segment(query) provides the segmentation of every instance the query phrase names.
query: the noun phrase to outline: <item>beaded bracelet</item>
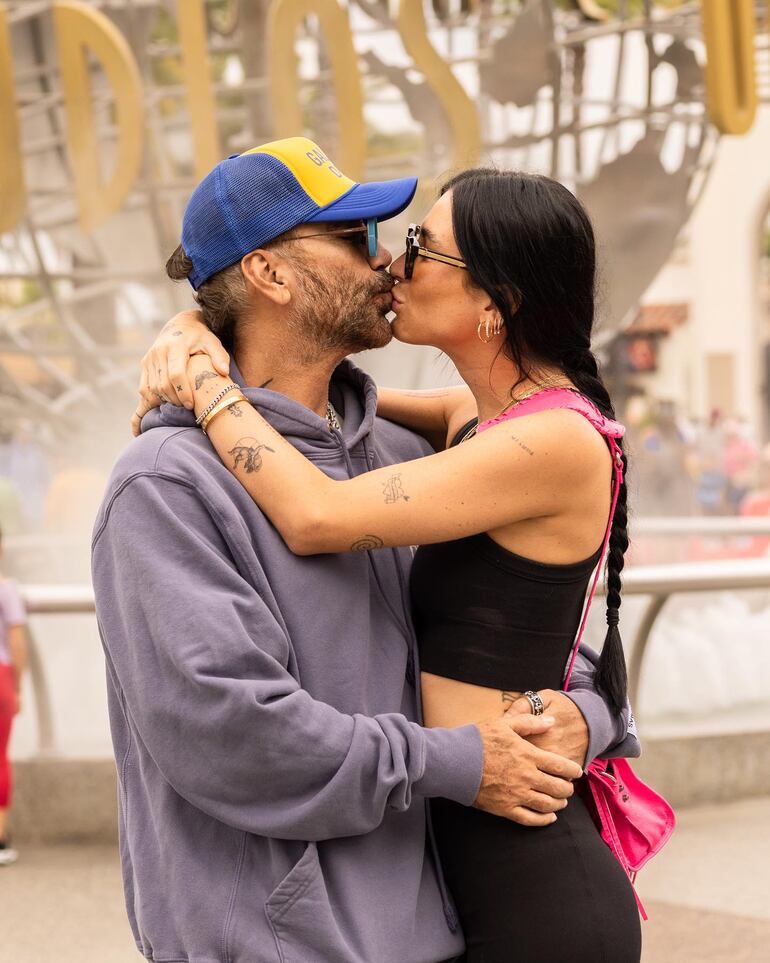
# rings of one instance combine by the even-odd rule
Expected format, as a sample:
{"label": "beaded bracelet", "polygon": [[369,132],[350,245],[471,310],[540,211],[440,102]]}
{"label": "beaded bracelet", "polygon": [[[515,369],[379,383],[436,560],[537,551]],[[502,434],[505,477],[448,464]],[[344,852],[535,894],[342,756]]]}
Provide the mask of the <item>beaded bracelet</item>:
{"label": "beaded bracelet", "polygon": [[240,390],[240,386],[231,382],[218,392],[214,398],[204,410],[196,419],[196,425],[200,426],[207,414],[211,412],[227,393],[232,390]]}

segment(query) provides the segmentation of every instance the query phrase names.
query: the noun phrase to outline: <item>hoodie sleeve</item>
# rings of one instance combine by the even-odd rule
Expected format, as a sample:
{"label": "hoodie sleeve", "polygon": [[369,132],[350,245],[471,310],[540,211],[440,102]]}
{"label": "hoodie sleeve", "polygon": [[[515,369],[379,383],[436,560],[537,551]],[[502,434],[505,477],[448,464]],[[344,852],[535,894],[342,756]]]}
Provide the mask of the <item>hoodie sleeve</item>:
{"label": "hoodie sleeve", "polygon": [[589,743],[585,764],[598,757],[617,757],[634,758],[641,756],[641,748],[637,736],[633,714],[629,701],[620,716],[616,714],[596,687],[594,679],[598,656],[590,647],[581,644],[570,681],[570,688],[564,693],[578,706],[586,721],[589,732]]}
{"label": "hoodie sleeve", "polygon": [[125,716],[169,784],[190,803],[230,826],[269,837],[314,840],[367,833],[379,825],[387,809],[405,810],[417,796],[444,796],[469,806],[476,797],[481,779],[483,751],[478,728],[426,729],[396,713],[375,716],[347,715],[311,697],[288,671],[292,651],[285,631],[255,587],[261,576],[253,560],[236,563],[229,547],[243,542],[238,516],[226,521],[204,504],[192,483],[151,472],[125,481],[106,506],[95,533],[92,562],[99,625],[112,683],[119,690]]}

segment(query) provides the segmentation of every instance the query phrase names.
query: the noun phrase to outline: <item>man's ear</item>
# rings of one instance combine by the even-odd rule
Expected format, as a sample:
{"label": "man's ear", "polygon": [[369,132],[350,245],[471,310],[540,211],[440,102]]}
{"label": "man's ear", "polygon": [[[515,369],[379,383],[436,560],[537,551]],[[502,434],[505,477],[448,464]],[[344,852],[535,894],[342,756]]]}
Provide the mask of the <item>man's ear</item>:
{"label": "man's ear", "polygon": [[258,249],[245,255],[241,260],[241,267],[244,279],[252,291],[280,305],[287,305],[291,299],[294,279],[294,275],[289,263],[274,250]]}

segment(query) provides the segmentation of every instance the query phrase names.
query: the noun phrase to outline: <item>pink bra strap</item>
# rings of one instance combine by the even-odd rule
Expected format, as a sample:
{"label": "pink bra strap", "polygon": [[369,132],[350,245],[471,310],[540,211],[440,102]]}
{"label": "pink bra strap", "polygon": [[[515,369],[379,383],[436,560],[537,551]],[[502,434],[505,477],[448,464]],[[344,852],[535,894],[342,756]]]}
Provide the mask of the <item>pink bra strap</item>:
{"label": "pink bra strap", "polygon": [[584,609],[582,618],[573,648],[569,664],[563,684],[563,691],[567,690],[585,628],[589,610],[596,592],[599,577],[601,573],[606,555],[611,534],[613,520],[618,500],[620,488],[623,482],[623,470],[622,451],[614,437],[605,436],[613,457],[613,493],[611,507],[600,558],[596,568],[590,591]]}
{"label": "pink bra strap", "polygon": [[586,603],[563,683],[563,690],[567,689],[584,632],[590,607],[594,598],[608,548],[614,516],[624,473],[621,449],[617,441],[626,431],[621,423],[605,417],[591,400],[574,390],[561,388],[547,388],[533,394],[499,416],[479,425],[477,433],[508,420],[557,408],[567,408],[583,415],[605,438],[613,458],[613,492],[611,506],[600,557]]}

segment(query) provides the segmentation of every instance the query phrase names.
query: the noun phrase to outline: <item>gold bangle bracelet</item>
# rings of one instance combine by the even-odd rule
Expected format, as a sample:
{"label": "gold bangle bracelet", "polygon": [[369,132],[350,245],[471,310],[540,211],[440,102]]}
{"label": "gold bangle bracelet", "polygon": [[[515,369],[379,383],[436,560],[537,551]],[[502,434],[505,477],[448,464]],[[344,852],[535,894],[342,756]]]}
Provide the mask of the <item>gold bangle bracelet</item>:
{"label": "gold bangle bracelet", "polygon": [[216,416],[226,409],[238,403],[243,402],[248,403],[248,399],[240,392],[236,395],[232,395],[219,402],[215,408],[211,411],[201,423],[202,430],[207,434],[207,428]]}

